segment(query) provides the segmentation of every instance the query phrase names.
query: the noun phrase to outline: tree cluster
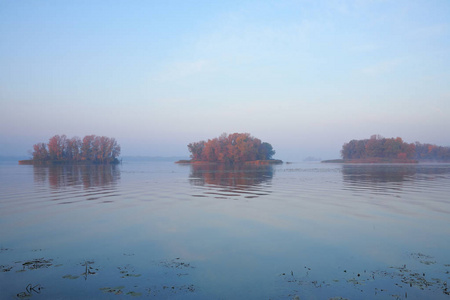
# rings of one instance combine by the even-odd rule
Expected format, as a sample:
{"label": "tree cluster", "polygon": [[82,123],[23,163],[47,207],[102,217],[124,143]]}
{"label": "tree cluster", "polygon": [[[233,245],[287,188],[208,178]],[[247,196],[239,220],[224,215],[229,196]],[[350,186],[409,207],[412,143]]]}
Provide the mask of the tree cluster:
{"label": "tree cluster", "polygon": [[228,135],[225,133],[218,137],[204,142],[206,141],[193,142],[188,145],[188,149],[191,154],[190,156],[193,161],[202,161],[226,163],[236,163],[259,160],[268,160],[272,158],[275,153],[271,144],[264,142],[257,138],[253,137],[248,133],[234,133]]}
{"label": "tree cluster", "polygon": [[450,161],[450,147],[437,146],[432,144],[422,144],[416,141],[415,146],[415,158],[419,160],[429,160]]}
{"label": "tree cluster", "polygon": [[372,135],[370,139],[358,140],[352,140],[349,142],[344,144],[341,151],[341,155],[343,159],[360,159],[373,158],[408,159],[450,161],[450,147],[445,147],[428,144],[422,144],[418,142],[414,143],[405,143],[400,137],[394,138],[385,138],[378,135]]}
{"label": "tree cluster", "polygon": [[103,136],[88,135],[81,139],[79,137],[67,138],[66,135],[56,135],[50,138],[48,144],[42,143],[38,143],[33,146],[33,151],[32,153],[34,161],[49,161],[72,162],[89,162],[101,164],[110,163],[116,163],[121,150],[120,146],[115,139]]}
{"label": "tree cluster", "polygon": [[349,142],[344,144],[342,148],[341,153],[343,159],[360,159],[371,158],[412,159],[415,155],[415,145],[406,143],[399,137],[395,138],[384,138],[379,135],[372,135],[370,139],[358,140],[352,140]]}

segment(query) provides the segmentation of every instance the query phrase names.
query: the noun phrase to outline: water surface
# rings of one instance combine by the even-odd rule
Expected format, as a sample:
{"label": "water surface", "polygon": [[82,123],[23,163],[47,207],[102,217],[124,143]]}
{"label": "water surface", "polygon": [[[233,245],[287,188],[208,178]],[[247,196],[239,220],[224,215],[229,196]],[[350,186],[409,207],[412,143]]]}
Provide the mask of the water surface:
{"label": "water surface", "polygon": [[229,167],[209,165],[181,165],[165,162],[125,162],[117,166],[21,166],[9,163],[0,163],[0,298],[5,299],[122,299],[143,298],[168,299],[295,299],[326,299],[337,297],[352,299],[449,299],[447,284],[450,280],[450,164],[406,165],[352,165],[305,163],[265,166]]}

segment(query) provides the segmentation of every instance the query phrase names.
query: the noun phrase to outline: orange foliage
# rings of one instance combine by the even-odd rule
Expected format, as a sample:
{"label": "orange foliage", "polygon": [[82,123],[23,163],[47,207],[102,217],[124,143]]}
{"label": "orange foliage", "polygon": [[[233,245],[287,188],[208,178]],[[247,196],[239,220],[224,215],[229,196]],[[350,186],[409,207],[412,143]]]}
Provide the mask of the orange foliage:
{"label": "orange foliage", "polygon": [[387,158],[410,159],[427,160],[450,161],[450,147],[445,147],[428,144],[422,144],[418,142],[409,144],[403,141],[400,137],[394,138],[384,138],[379,135],[373,135],[370,139],[360,140],[353,140],[343,145],[341,153],[343,159],[349,159],[353,160],[357,159],[380,158]]}
{"label": "orange foliage", "polygon": [[64,135],[60,136],[55,134],[49,141],[47,145],[43,143],[38,143],[33,146],[33,160],[38,161],[65,161],[69,162],[74,161],[89,161],[97,163],[109,163],[114,162],[119,155],[121,150],[120,146],[114,138],[102,136],[89,135],[84,137],[83,140],[77,137],[69,139]]}
{"label": "orange foliage", "polygon": [[275,152],[269,143],[261,142],[261,140],[253,137],[248,133],[235,133],[227,135],[224,132],[220,137],[208,140],[207,142],[203,141],[191,143],[188,146],[193,161],[202,161],[228,163],[239,163],[249,161],[271,159]]}

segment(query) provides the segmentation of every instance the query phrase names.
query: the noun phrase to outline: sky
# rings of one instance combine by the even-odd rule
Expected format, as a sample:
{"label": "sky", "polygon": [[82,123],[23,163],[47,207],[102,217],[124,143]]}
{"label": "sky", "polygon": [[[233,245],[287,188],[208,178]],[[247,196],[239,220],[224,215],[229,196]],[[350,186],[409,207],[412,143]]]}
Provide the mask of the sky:
{"label": "sky", "polygon": [[402,137],[404,141],[450,146],[450,1],[380,0],[319,1],[315,0],[242,1],[197,1],[181,0],[149,1],[127,0],[32,1],[0,0],[0,155],[27,155],[34,143],[45,142],[55,134],[82,137],[91,134],[113,137],[120,143],[123,156],[188,156],[187,143],[215,138],[224,133],[245,132],[273,145],[278,159],[300,161],[309,156],[325,159],[340,157],[341,145],[353,139],[365,139],[376,133],[386,137]]}

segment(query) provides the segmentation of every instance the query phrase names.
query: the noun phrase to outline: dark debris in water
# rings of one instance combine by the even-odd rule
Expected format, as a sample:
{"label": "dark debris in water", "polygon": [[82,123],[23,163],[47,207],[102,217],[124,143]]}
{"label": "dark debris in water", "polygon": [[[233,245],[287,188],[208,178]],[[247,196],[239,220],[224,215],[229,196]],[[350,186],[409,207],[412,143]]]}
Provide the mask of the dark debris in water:
{"label": "dark debris in water", "polygon": [[418,261],[423,264],[428,265],[436,264],[436,262],[437,261],[433,260],[433,257],[422,253],[412,253],[411,256],[414,259]]}
{"label": "dark debris in water", "polygon": [[[431,271],[432,275],[422,271],[412,270],[405,265],[401,266],[393,266],[386,270],[369,271],[365,270],[362,272],[352,272],[348,270],[344,270],[344,280],[336,279],[329,282],[316,280],[312,279],[309,274],[312,269],[306,267],[300,274],[296,274],[292,271],[280,274],[284,281],[291,284],[316,288],[332,287],[334,285],[343,283],[351,286],[362,292],[372,292],[384,295],[395,290],[407,288],[413,288],[422,290],[426,290],[430,292],[441,292],[446,295],[450,295],[450,290],[448,286],[447,281],[450,277],[438,278],[440,274],[450,274],[449,270]],[[411,256],[424,265],[437,264],[433,257],[420,253],[414,253]],[[389,295],[395,299],[406,299],[409,294],[405,291],[402,295],[394,294]],[[374,283],[377,284],[377,280],[380,285],[373,290],[369,291],[366,285],[373,289]],[[443,264],[443,268],[449,268],[450,264]],[[385,279],[389,279],[389,284],[387,287]],[[339,297],[329,298],[332,299],[345,299]],[[428,262],[434,263],[423,263],[424,258]]]}
{"label": "dark debris in water", "polygon": [[104,287],[99,289],[104,293],[107,293],[116,295],[120,295],[124,294],[128,296],[137,297],[142,296],[142,293],[133,291],[130,291],[125,293],[124,290],[127,287],[123,286],[119,286],[115,287]]}
{"label": "dark debris in water", "polygon": [[79,278],[81,276],[67,274],[67,275],[62,276],[62,278],[67,279],[73,279],[71,280]]}
{"label": "dark debris in water", "polygon": [[417,253],[411,253],[411,257],[418,259],[432,259],[433,257],[419,252]]}
{"label": "dark debris in water", "polygon": [[[343,269],[337,278],[326,280],[321,280],[311,275],[315,273],[311,267],[305,266],[299,271],[290,270],[278,276],[291,287],[295,287],[292,291],[307,289],[328,289],[352,287],[358,291],[369,293],[373,293],[382,297],[391,297],[401,299],[406,299],[410,288],[428,291],[433,293],[440,292],[446,295],[450,295],[447,282],[450,278],[450,264],[439,265],[433,257],[420,253],[414,253],[410,256],[416,263],[411,265],[422,265],[421,270],[405,264],[401,266],[392,266],[385,270],[375,270],[377,271]],[[114,286],[114,281],[110,283],[112,287],[99,288],[102,292],[111,294],[135,297],[146,296],[161,298],[169,298],[176,295],[181,296],[185,293],[194,293],[198,288],[189,282],[189,270],[194,269],[194,266],[180,258],[158,261],[156,265],[167,271],[160,270],[167,282],[150,285],[145,284],[146,280],[136,281],[132,278],[152,276],[156,274],[138,274],[133,266],[129,264],[117,267],[120,278],[129,278],[130,286]],[[53,259],[38,258],[24,261],[17,261],[9,265],[0,265],[0,271],[6,273],[16,269],[16,272],[24,272],[29,270],[44,269],[51,267],[62,266],[62,264],[53,265]],[[81,278],[87,280],[89,276],[99,274],[99,269],[93,260],[85,260],[77,265],[83,267],[78,274],[60,274],[63,279],[74,280]],[[27,299],[34,293],[40,292],[42,286],[29,284],[26,289],[16,296],[21,299]],[[331,297],[330,300],[345,299],[341,297]],[[290,299],[298,293],[288,295]]]}
{"label": "dark debris in water", "polygon": [[[94,267],[94,261],[85,261],[79,264],[80,265],[84,268],[83,269],[84,272],[79,275],[78,275],[67,274],[61,277],[64,279],[70,279],[72,280],[77,279],[81,277],[87,280],[89,276],[94,275],[95,275],[98,273],[99,269]],[[55,266],[56,267],[61,265],[59,265]]]}
{"label": "dark debris in water", "polygon": [[85,278],[83,279],[87,280],[88,276],[92,275],[96,275],[99,270],[99,269],[92,266],[94,263],[94,261],[85,261],[85,262],[81,264],[84,268],[84,273],[80,274]]}
{"label": "dark debris in water", "polygon": [[26,260],[23,264],[22,262],[23,270],[32,270],[44,268],[47,268],[53,265],[52,264],[53,259],[38,258],[40,259],[35,259],[27,261]]}
{"label": "dark debris in water", "polygon": [[126,287],[124,286],[119,286],[115,287],[105,287],[98,289],[105,293],[109,293],[117,295],[119,295],[123,294],[123,289]]}
{"label": "dark debris in water", "polygon": [[0,272],[7,272],[12,271],[10,270],[14,267],[12,266],[4,265],[0,265]]}
{"label": "dark debris in water", "polygon": [[[100,288],[103,293],[133,297],[139,297],[148,294],[145,296],[153,296],[166,298],[175,295],[183,295],[183,293],[192,293],[196,291],[196,287],[192,284],[186,281],[189,277],[187,270],[195,268],[189,263],[184,261],[180,258],[176,258],[169,260],[157,261],[156,265],[163,268],[156,272],[157,277],[163,273],[166,281],[155,285],[148,284],[147,276],[151,276],[155,276],[155,274],[142,274],[136,273],[135,268],[129,264],[117,267],[119,271],[120,277],[111,281],[109,286]],[[80,269],[79,273],[68,273],[64,274],[63,264],[53,264],[53,259],[43,258],[36,258],[28,260],[16,261],[10,264],[0,265],[0,271],[5,273],[13,271],[17,273],[40,269],[46,269],[52,267],[59,267],[60,271],[55,271],[62,280],[76,280],[82,278],[86,280],[91,276],[99,274],[99,269],[93,260],[86,260],[75,265]],[[27,299],[31,298],[33,294],[41,292],[42,286],[38,285],[28,284],[24,290],[14,295],[19,299]],[[124,285],[115,286],[114,283],[121,278],[129,278],[130,286],[128,287]],[[138,281],[134,281],[134,278],[146,276],[146,277]],[[134,256],[134,254],[124,254],[124,256]],[[168,269],[166,272],[162,269]]]}
{"label": "dark debris in water", "polygon": [[120,274],[122,274],[121,278],[134,277],[139,277],[142,275],[140,274],[135,274],[135,269],[131,265],[127,265],[123,267],[118,267]]}
{"label": "dark debris in water", "polygon": [[32,297],[33,293],[37,294],[41,294],[40,293],[43,288],[40,284],[32,285],[34,284],[28,284],[25,289],[25,291],[21,292],[16,295],[18,299],[27,299]]}
{"label": "dark debris in water", "polygon": [[161,298],[165,298],[169,297],[170,299],[170,295],[174,295],[188,293],[192,293],[196,291],[196,287],[192,284],[188,284],[186,285],[171,285],[155,286],[147,289],[147,294],[154,297]]}
{"label": "dark debris in water", "polygon": [[[111,287],[104,287],[99,289],[103,292],[115,295],[120,295],[134,297],[138,297],[143,296],[161,298],[169,298],[175,295],[183,295],[183,293],[192,293],[196,291],[194,284],[177,284],[176,282],[178,277],[190,275],[187,273],[180,274],[176,272],[173,272],[172,276],[176,276],[170,283],[147,286],[147,287],[135,284],[143,281],[134,282],[132,287],[123,286]],[[189,263],[183,262],[179,257],[174,259],[161,261],[157,264],[162,267],[176,270],[188,268],[193,268]],[[121,278],[129,278],[131,281],[134,278],[144,276],[141,274],[136,273],[135,267],[129,264],[117,267]],[[170,272],[163,274],[169,278],[170,278]]]}
{"label": "dark debris in water", "polygon": [[190,268],[195,268],[189,264],[191,263],[182,262],[181,258],[176,258],[168,261],[161,261],[160,264],[162,266],[169,268],[183,269]]}

